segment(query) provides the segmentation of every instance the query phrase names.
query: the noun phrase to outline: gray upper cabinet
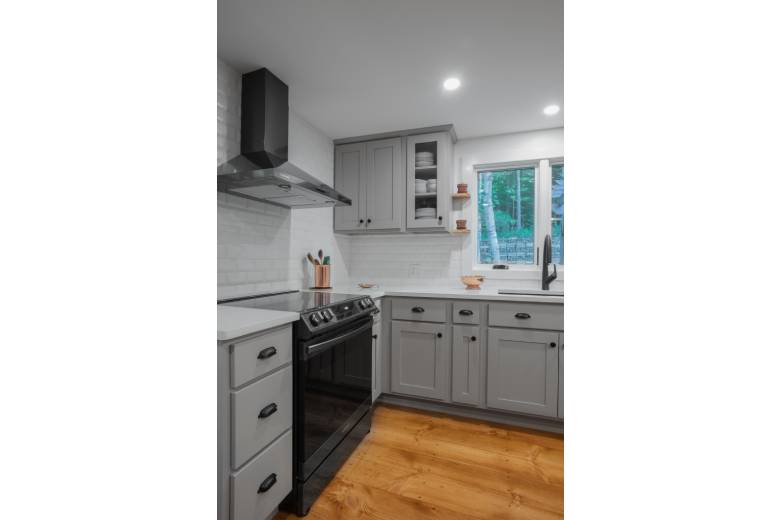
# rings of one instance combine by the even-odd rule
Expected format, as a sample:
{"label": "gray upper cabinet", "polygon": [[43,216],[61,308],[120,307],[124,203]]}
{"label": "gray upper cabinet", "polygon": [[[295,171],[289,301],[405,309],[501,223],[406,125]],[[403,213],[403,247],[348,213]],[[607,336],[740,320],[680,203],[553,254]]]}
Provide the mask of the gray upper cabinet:
{"label": "gray upper cabinet", "polygon": [[478,405],[480,401],[480,388],[482,380],[480,376],[480,359],[482,355],[479,327],[475,326],[453,325],[452,330],[452,402],[473,405]]}
{"label": "gray upper cabinet", "polygon": [[403,145],[401,138],[394,138],[378,141],[339,145],[335,147],[335,160],[334,183],[335,189],[353,200],[351,206],[334,208],[334,229],[338,231],[353,232],[379,230],[400,230],[403,225],[405,210],[404,185],[405,181]]}
{"label": "gray upper cabinet", "polygon": [[451,199],[451,182],[452,138],[448,132],[408,136],[406,150],[407,198],[407,210],[406,225],[407,229],[435,229],[445,231],[449,230]]}
{"label": "gray upper cabinet", "polygon": [[562,332],[559,336],[559,358],[558,389],[558,417],[562,419],[564,418],[564,335]]}
{"label": "gray upper cabinet", "polygon": [[535,331],[519,329],[508,329],[488,328],[487,389],[487,406],[491,408],[551,417],[556,417],[558,413],[558,346],[559,334],[555,332]]}
{"label": "gray upper cabinet", "polygon": [[391,335],[391,392],[439,400],[447,400],[449,396],[450,376],[450,346],[447,328],[444,324],[417,322],[393,321]]}
{"label": "gray upper cabinet", "polygon": [[357,143],[335,146],[335,164],[334,185],[335,189],[352,200],[352,206],[341,206],[334,208],[334,230],[339,231],[351,231],[364,229],[366,217],[366,195],[365,184],[368,176],[366,168],[366,148],[364,143]]}
{"label": "gray upper cabinet", "polygon": [[404,162],[402,142],[400,138],[395,138],[366,143],[367,165],[367,172],[368,180],[365,184],[366,192],[366,230],[401,229],[405,211],[404,182]]}

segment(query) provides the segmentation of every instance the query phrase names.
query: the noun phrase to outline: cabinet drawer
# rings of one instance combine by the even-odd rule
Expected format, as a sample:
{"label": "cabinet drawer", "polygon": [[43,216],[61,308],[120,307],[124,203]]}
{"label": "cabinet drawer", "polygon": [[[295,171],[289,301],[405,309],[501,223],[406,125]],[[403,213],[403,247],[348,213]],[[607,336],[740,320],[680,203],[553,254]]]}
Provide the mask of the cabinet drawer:
{"label": "cabinet drawer", "polygon": [[247,340],[234,343],[231,347],[231,381],[233,387],[237,387],[265,374],[291,361],[292,357],[292,330],[290,325],[274,330]]}
{"label": "cabinet drawer", "polygon": [[489,303],[489,326],[559,330],[563,330],[563,305],[553,304],[519,303]]}
{"label": "cabinet drawer", "polygon": [[[267,518],[292,489],[292,434],[290,430],[274,442],[245,467],[231,475],[231,520],[259,520]],[[261,492],[261,487],[266,489]]]}
{"label": "cabinet drawer", "polygon": [[473,302],[453,302],[453,323],[468,324],[480,324],[480,304]]}
{"label": "cabinet drawer", "polygon": [[442,323],[446,321],[446,303],[442,301],[427,299],[394,299],[392,303],[392,319],[397,320],[415,321],[438,322]]}
{"label": "cabinet drawer", "polygon": [[236,392],[231,394],[232,422],[232,467],[238,467],[264,448],[271,441],[292,426],[292,366],[288,367],[260,380]]}

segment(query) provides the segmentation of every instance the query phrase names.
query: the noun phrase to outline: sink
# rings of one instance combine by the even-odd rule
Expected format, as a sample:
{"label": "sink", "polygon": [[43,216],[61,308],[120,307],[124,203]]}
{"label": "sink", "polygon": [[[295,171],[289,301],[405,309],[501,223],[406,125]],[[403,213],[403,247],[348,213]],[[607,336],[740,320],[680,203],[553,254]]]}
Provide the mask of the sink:
{"label": "sink", "polygon": [[563,297],[565,292],[561,291],[545,290],[538,289],[497,289],[498,294],[511,295],[525,295],[546,296],[550,296]]}

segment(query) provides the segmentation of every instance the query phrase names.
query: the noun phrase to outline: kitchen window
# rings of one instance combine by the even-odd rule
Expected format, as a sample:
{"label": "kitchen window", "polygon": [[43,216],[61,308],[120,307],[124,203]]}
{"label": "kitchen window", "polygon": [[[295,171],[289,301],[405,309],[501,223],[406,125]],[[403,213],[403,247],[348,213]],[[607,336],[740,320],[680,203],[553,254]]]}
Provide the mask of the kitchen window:
{"label": "kitchen window", "polygon": [[[535,278],[541,273],[542,248],[545,235],[550,234],[552,241],[552,262],[562,267],[564,260],[564,164],[561,158],[475,166],[477,199],[472,218],[476,224],[471,240],[471,252],[464,268],[474,274],[482,274],[503,278]],[[493,269],[496,264],[505,265],[506,269]]]}
{"label": "kitchen window", "polygon": [[505,169],[478,171],[478,264],[535,264],[535,213],[536,167],[518,167]]}

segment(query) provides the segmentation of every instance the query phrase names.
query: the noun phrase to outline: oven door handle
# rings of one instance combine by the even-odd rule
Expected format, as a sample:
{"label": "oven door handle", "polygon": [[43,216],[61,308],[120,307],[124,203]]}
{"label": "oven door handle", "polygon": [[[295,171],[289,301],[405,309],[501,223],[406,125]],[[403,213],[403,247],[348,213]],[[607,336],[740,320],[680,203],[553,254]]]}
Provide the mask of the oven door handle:
{"label": "oven door handle", "polygon": [[369,319],[365,324],[358,328],[345,334],[336,337],[322,342],[307,346],[305,349],[306,359],[323,351],[329,348],[345,341],[363,332],[372,328],[373,322]]}

